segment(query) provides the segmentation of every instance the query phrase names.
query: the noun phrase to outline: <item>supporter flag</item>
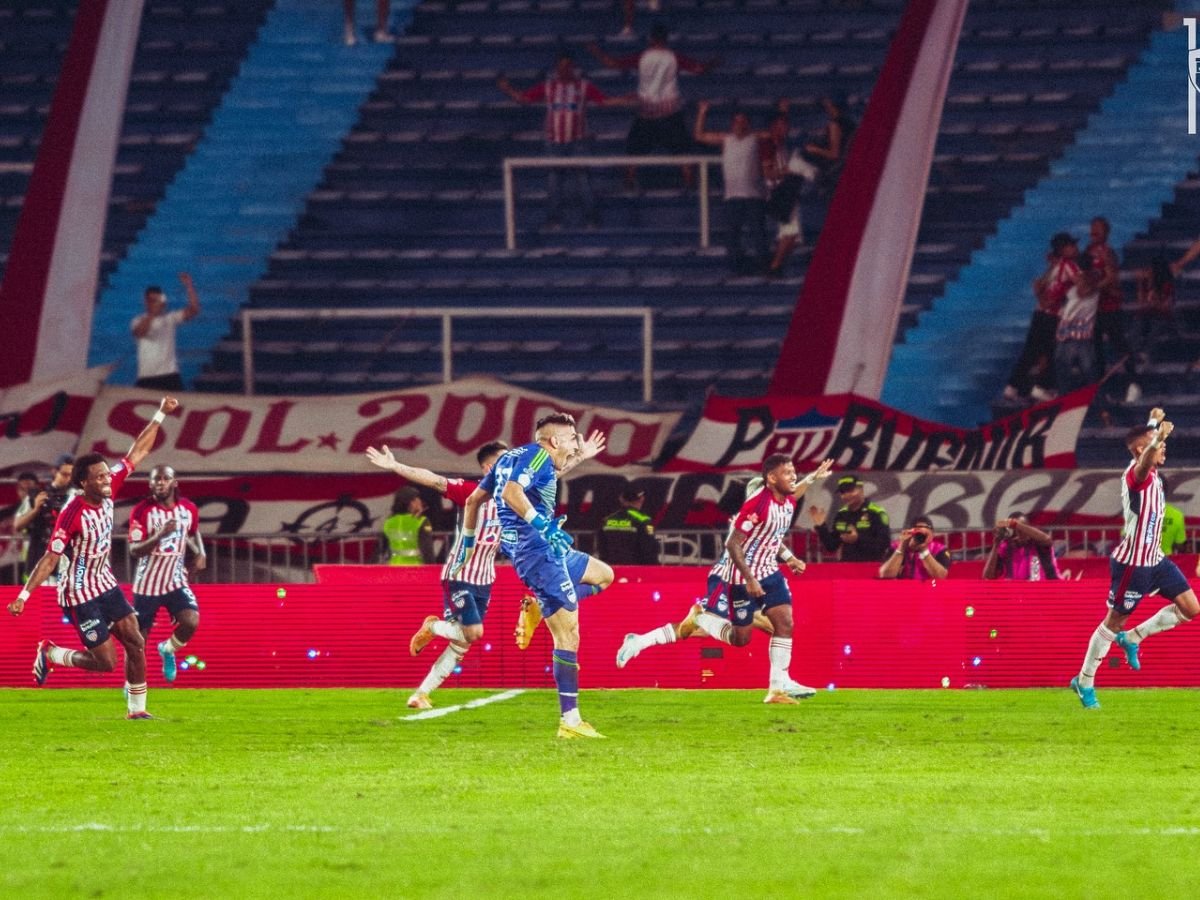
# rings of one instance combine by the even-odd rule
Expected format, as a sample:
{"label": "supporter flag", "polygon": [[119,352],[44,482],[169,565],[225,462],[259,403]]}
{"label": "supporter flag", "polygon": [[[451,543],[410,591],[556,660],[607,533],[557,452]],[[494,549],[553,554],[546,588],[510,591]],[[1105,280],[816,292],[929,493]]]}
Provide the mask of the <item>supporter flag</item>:
{"label": "supporter flag", "polygon": [[67,49],[9,255],[4,281],[0,288],[0,318],[5,324],[5,353],[0,356],[0,388],[77,373],[85,369],[98,276],[99,262],[115,158],[144,0],[91,0],[78,5],[72,36]]}
{"label": "supporter flag", "polygon": [[852,392],[864,397],[879,398],[891,352],[892,341],[904,298],[949,77],[968,0],[911,0],[902,18],[852,144],[769,387],[772,394],[830,395]]}

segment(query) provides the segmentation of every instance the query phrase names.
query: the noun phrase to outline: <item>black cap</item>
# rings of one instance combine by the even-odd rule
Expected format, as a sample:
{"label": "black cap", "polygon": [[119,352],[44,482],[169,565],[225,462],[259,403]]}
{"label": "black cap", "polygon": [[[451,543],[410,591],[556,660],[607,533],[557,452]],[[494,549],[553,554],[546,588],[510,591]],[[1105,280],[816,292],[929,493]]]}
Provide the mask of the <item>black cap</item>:
{"label": "black cap", "polygon": [[620,495],[619,499],[623,502],[635,502],[645,497],[646,491],[642,489],[636,489],[632,487],[627,487]]}
{"label": "black cap", "polygon": [[911,527],[915,527],[921,525],[923,525],[933,531],[933,524],[931,519],[924,515],[919,515],[911,521]]}
{"label": "black cap", "polygon": [[840,493],[848,491],[856,487],[862,486],[863,482],[856,476],[849,475],[839,478],[836,485],[836,491]]}

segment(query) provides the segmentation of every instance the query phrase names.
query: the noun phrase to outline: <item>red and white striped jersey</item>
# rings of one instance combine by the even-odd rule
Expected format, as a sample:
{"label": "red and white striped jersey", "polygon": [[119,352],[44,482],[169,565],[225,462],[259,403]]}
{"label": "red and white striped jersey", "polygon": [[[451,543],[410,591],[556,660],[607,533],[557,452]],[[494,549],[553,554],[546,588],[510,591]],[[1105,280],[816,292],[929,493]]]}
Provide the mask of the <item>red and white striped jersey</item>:
{"label": "red and white striped jersey", "polygon": [[[491,585],[495,579],[495,556],[499,545],[500,523],[495,499],[489,497],[480,507],[476,528],[476,546],[471,558],[454,580],[476,585]],[[441,573],[441,580],[448,581],[450,565],[457,556],[462,541],[463,507],[467,499],[478,486],[477,482],[460,479],[447,479],[447,488],[445,496],[459,507],[454,540]]]}
{"label": "red and white striped jersey", "polygon": [[1137,463],[1134,459],[1125,470],[1122,478],[1121,497],[1124,520],[1123,538],[1111,555],[1119,563],[1140,566],[1153,566],[1162,560],[1161,537],[1165,499],[1163,488],[1155,468],[1151,468],[1144,481],[1140,483],[1135,481],[1134,469]]}
{"label": "red and white striped jersey", "polygon": [[140,542],[156,532],[168,521],[174,522],[174,528],[161,539],[150,554],[139,559],[134,578],[133,593],[145,596],[161,596],[188,585],[185,561],[187,538],[198,532],[198,509],[192,502],[179,497],[173,506],[167,507],[151,497],[137,504],[131,512],[129,528],[130,542]]}
{"label": "red and white striped jersey", "polygon": [[588,103],[603,103],[608,97],[586,79],[563,80],[556,78],[550,78],[524,92],[524,98],[532,102],[544,102],[546,107],[545,136],[548,143],[563,144],[579,141],[587,136],[586,109]]}
{"label": "red and white striped jersey", "polygon": [[[730,533],[740,532],[744,537],[743,549],[748,566],[755,579],[760,580],[778,571],[777,554],[786,535],[791,527],[795,512],[795,500],[790,495],[781,500],[776,499],[771,491],[763,489],[748,498],[731,524]],[[714,575],[727,584],[741,584],[745,581],[726,550],[710,571],[710,575]]]}
{"label": "red and white striped jersey", "polygon": [[[59,567],[58,602],[63,607],[77,606],[119,586],[110,562],[114,509],[113,499],[107,497],[97,506],[90,505],[81,494],[69,500],[60,513],[50,540],[49,550],[64,557]],[[116,496],[134,465],[125,458],[111,468],[111,497]]]}

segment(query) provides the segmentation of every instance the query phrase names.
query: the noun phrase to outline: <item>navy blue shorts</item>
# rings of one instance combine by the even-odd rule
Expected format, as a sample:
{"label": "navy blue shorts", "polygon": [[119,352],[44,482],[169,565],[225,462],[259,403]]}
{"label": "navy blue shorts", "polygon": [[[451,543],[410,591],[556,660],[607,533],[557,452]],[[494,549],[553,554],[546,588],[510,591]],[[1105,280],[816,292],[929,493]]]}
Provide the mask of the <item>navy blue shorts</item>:
{"label": "navy blue shorts", "polygon": [[491,585],[477,585],[455,580],[443,581],[444,617],[448,620],[457,620],[462,626],[481,625],[486,615],[490,599]]}
{"label": "navy blue shorts", "polygon": [[184,610],[189,609],[198,612],[198,605],[196,597],[189,587],[185,585],[167,594],[154,596],[134,594],[134,604],[139,623],[139,629],[147,633],[153,625],[159,609],[165,607],[173,620]]}
{"label": "navy blue shorts", "polygon": [[116,587],[109,590],[89,601],[74,607],[67,607],[65,611],[85,647],[90,649],[104,644],[109,638],[111,624],[135,613],[120,588]]}
{"label": "navy blue shorts", "polygon": [[787,581],[782,572],[777,571],[759,581],[766,594],[759,599],[749,595],[744,585],[731,585],[722,581],[716,575],[710,575],[707,584],[707,595],[704,605],[708,611],[728,619],[736,626],[744,626],[752,624],[754,612],[758,609],[764,610],[778,606],[791,604],[792,598]]}
{"label": "navy blue shorts", "polygon": [[1153,566],[1133,566],[1110,559],[1111,582],[1107,605],[1117,613],[1126,615],[1133,612],[1144,597],[1156,592],[1169,601],[1190,590],[1190,586],[1186,578],[1174,562],[1165,558]]}
{"label": "navy blue shorts", "polygon": [[544,551],[528,551],[516,554],[514,568],[519,578],[531,591],[538,602],[544,618],[548,618],[562,608],[575,612],[579,606],[576,584],[581,583],[590,558],[587,554],[571,549],[563,559],[556,558],[547,546]]}

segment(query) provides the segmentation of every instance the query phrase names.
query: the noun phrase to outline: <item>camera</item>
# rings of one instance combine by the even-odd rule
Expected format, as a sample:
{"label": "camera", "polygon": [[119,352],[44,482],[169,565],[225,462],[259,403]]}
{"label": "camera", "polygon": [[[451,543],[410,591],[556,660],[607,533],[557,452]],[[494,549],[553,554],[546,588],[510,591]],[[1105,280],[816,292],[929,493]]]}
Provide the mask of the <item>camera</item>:
{"label": "camera", "polygon": [[914,544],[923,544],[927,539],[928,535],[922,531],[916,531],[911,534],[911,539]]}

